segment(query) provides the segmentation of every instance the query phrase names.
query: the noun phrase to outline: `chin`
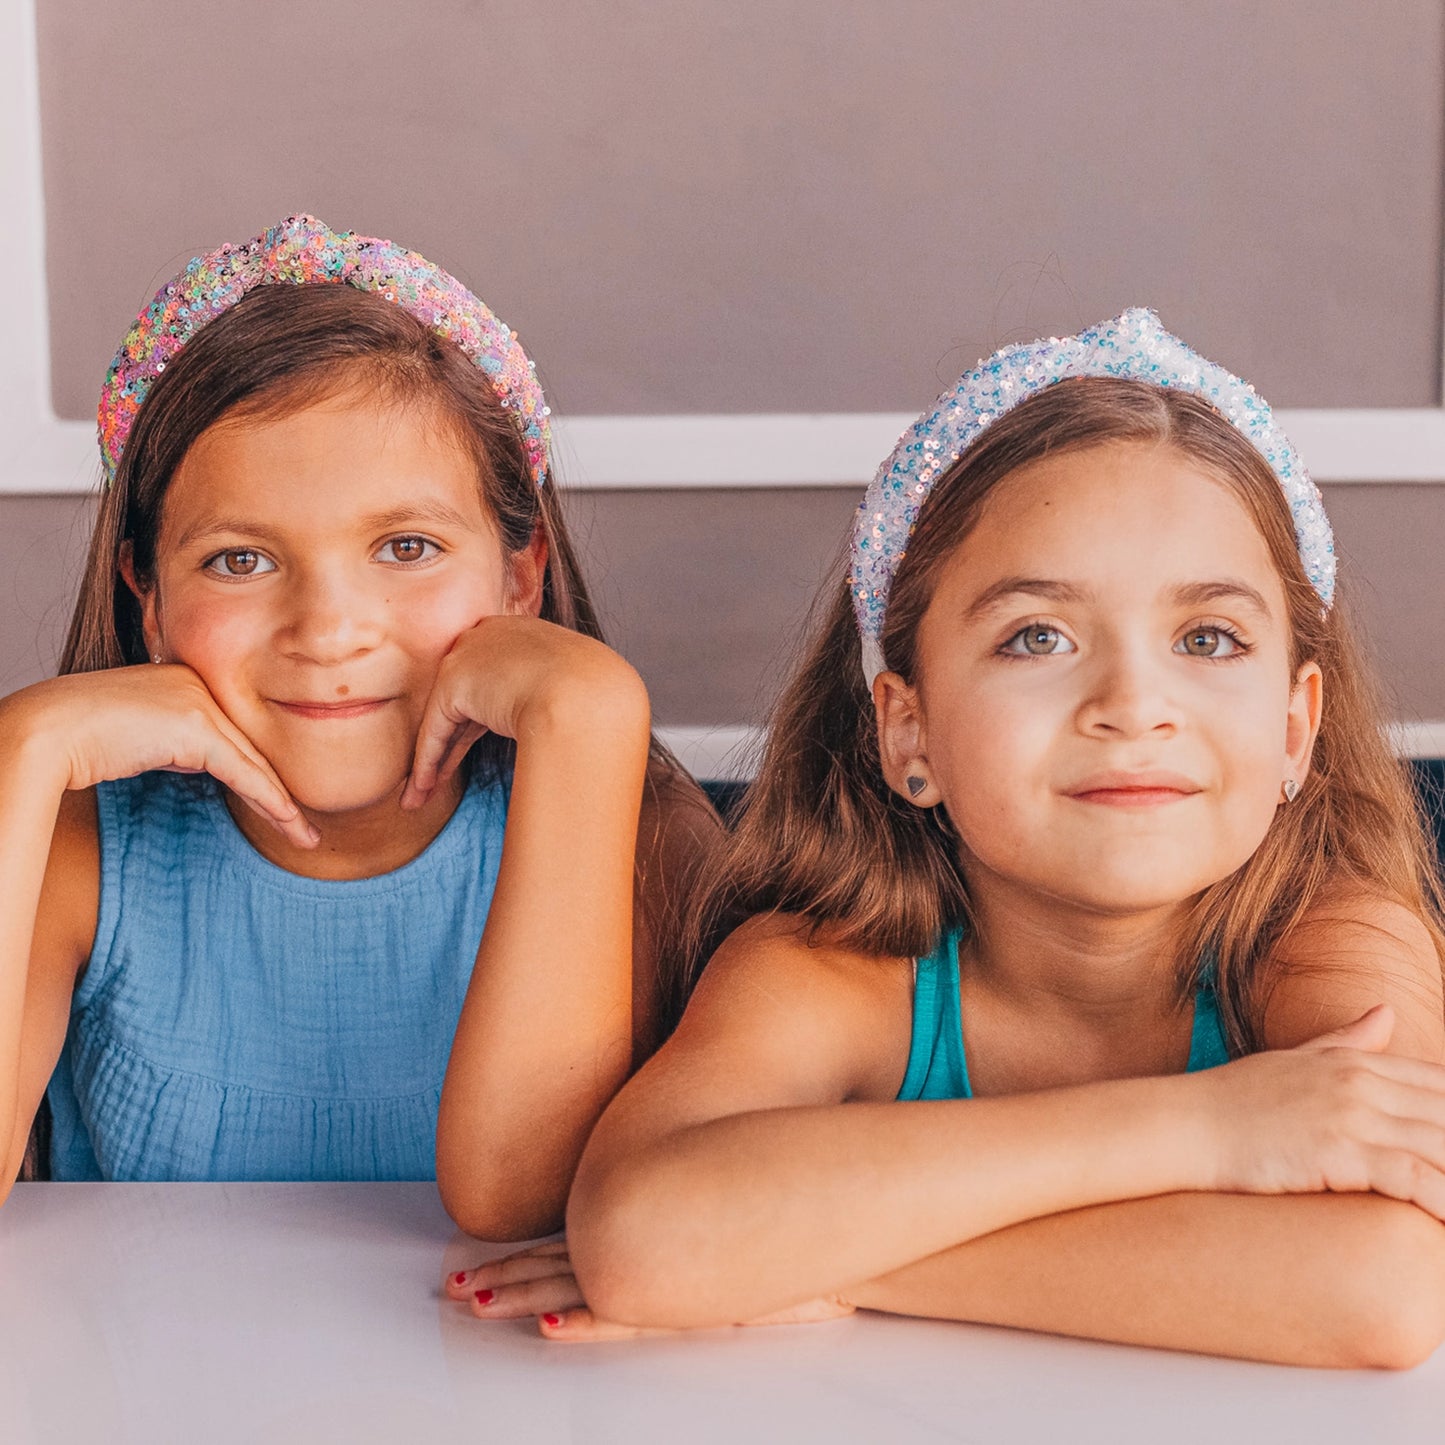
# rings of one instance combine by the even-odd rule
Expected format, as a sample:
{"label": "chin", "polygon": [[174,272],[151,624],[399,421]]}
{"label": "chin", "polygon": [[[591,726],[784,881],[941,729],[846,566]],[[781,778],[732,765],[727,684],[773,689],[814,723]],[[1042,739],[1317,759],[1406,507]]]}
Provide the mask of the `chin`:
{"label": "chin", "polygon": [[399,801],[406,779],[406,773],[377,774],[370,777],[358,777],[353,773],[343,778],[307,776],[297,777],[278,770],[282,780],[293,798],[303,810],[312,815],[334,815],[360,811]]}

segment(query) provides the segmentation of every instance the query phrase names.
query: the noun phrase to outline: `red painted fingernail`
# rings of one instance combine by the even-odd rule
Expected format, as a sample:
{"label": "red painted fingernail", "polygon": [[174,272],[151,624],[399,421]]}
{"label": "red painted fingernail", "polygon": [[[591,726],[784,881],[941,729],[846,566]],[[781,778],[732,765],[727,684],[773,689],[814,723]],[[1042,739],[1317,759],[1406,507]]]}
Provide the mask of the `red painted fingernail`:
{"label": "red painted fingernail", "polygon": [[490,1304],[494,1298],[494,1291],[490,1289],[476,1290],[474,1297],[478,1305],[484,1306]]}
{"label": "red painted fingernail", "polygon": [[541,1316],[545,1325],[551,1328],[559,1328],[562,1324],[562,1320],[561,1316],[554,1314],[548,1313]]}
{"label": "red painted fingernail", "polygon": [[457,1272],[453,1278],[453,1283],[458,1286],[465,1285],[468,1276],[466,1272]]}

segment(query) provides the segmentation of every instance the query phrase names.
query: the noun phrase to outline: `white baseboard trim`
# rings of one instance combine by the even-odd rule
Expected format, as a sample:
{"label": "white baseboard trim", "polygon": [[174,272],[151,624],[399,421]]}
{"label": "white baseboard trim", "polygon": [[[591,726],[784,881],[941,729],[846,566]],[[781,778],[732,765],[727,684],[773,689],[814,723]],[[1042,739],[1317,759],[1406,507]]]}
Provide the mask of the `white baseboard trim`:
{"label": "white baseboard trim", "polygon": [[[664,726],[656,728],[657,736],[693,775],[702,779],[722,781],[745,781],[752,777],[761,755],[766,733],[764,728],[744,725],[696,726]],[[1445,720],[1393,724],[1389,730],[1398,755],[1407,758],[1445,758]]]}

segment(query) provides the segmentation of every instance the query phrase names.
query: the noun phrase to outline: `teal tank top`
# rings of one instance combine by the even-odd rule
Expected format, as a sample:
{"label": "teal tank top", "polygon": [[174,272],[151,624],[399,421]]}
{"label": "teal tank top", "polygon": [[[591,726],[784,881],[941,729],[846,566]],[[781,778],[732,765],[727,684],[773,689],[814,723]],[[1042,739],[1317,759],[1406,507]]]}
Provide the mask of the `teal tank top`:
{"label": "teal tank top", "polygon": [[94,948],[73,998],[64,1050],[49,1086],[52,1176],[58,1180],[419,1180],[435,1178],[435,1126],[444,1070],[496,882],[506,817],[509,778],[472,779],[446,826],[422,854],[394,872],[359,880],[317,880],[297,876],[264,860],[237,829],[213,780],[156,771],[97,787],[102,886]]}
{"label": "teal tank top", "polygon": [[[963,1042],[958,954],[961,931],[949,930],[932,953],[917,960],[910,1055],[898,1100],[964,1099],[972,1097]],[[1206,974],[1196,993],[1188,1071],[1193,1073],[1229,1062],[1214,989]]]}

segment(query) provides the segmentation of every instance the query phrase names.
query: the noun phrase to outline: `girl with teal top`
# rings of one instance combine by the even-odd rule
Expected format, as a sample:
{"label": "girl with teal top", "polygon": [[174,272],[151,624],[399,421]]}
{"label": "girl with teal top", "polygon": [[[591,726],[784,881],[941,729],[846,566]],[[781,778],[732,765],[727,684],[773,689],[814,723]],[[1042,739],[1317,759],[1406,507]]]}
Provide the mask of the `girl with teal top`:
{"label": "girl with teal top", "polygon": [[1007,349],[968,373],[898,444],[859,510],[849,578],[778,707],[760,774],[699,918],[692,958],[727,929],[671,1039],[606,1110],[581,1162],[568,1209],[570,1255],[513,1261],[468,1281],[543,1310],[546,1334],[581,1341],[653,1328],[816,1318],[862,1307],[1296,1363],[1408,1365],[1445,1336],[1445,1079],[1439,895],[1422,827],[1334,591],[1334,551],[1318,493],[1260,398],[1135,311],[1078,336]]}
{"label": "girl with teal top", "polygon": [[557,506],[542,391],[516,337],[457,280],[413,253],[301,217],[198,258],[159,292],[122,343],[102,394],[99,434],[107,481],[60,675],[0,701],[0,1103],[7,1188],[20,1170],[61,1180],[438,1179],[446,1206],[463,1227],[490,1237],[531,1237],[555,1227],[587,1132],[656,1029],[656,947],[682,861],[711,835],[711,810],[651,742],[646,693],[634,670],[604,645]]}

